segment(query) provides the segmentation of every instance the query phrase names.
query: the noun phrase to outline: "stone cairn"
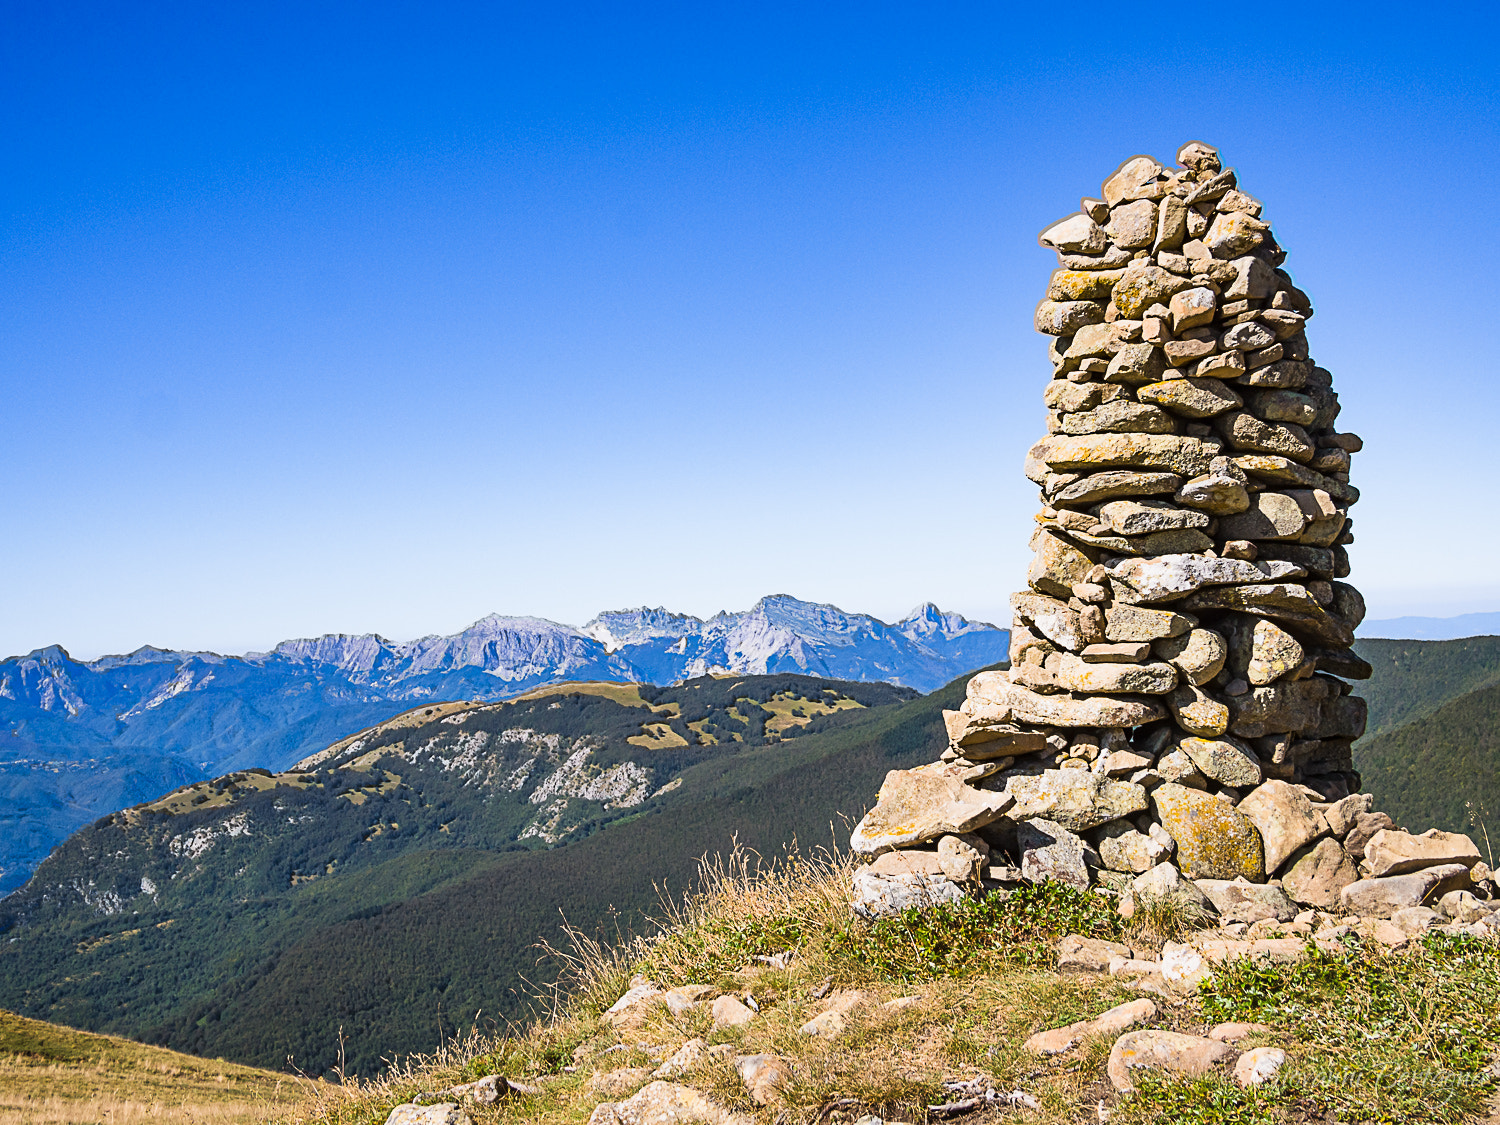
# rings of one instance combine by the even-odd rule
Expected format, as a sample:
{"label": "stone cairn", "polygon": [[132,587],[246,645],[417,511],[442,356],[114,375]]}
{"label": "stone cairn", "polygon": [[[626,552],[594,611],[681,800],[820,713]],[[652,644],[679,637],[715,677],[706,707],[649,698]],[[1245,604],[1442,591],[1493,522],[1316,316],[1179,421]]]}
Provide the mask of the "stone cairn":
{"label": "stone cairn", "polygon": [[951,743],[938,763],[888,774],[876,805],[853,832],[852,849],[871,863],[855,875],[856,909],[869,917],[990,887],[1051,879],[1117,893],[1126,916],[1144,896],[1177,897],[1229,923],[1293,918],[1307,910],[1382,918],[1423,907],[1425,922],[1479,923],[1496,888],[1470,838],[1447,832],[1403,833],[1360,792],[1350,746],[1365,730],[1366,706],[1350,687],[1372,671],[1350,648],[1365,607],[1349,576],[1350,459],[1362,441],[1334,428],[1340,408],[1330,373],[1311,360],[1305,326],[1314,309],[1289,276],[1260,202],[1241,190],[1216,150],[1195,141],[1181,148],[1175,170],[1146,155],[1127,160],[1077,212],[1039,235],[1061,261],[1035,314],[1036,329],[1052,337],[1047,434],[1027,453],[1025,475],[1042,490],[1027,590],[1014,595],[1009,670],[976,674],[960,710],[944,712]]}

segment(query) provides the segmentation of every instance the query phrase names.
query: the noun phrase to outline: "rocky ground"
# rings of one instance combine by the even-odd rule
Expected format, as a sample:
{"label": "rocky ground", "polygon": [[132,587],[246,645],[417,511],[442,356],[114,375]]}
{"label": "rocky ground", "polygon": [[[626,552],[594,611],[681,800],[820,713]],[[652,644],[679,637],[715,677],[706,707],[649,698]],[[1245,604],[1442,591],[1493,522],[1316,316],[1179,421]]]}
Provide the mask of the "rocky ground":
{"label": "rocky ground", "polygon": [[584,940],[570,953],[579,988],[534,1026],[497,1039],[480,1037],[371,1081],[328,1093],[295,1121],[411,1125],[560,1122],[618,1125],[927,1122],[1406,1122],[1462,1122],[1484,1113],[1498,1082],[1490,1061],[1500,1044],[1500,918],[1485,904],[1456,894],[1429,911],[1406,909],[1385,920],[1293,908],[1256,920],[1197,929],[1163,911],[1124,922],[1106,895],[1057,884],[918,908],[872,923],[853,914],[848,864],[799,862],[766,874],[721,872],[705,894],[680,908],[655,938],[612,953]]}

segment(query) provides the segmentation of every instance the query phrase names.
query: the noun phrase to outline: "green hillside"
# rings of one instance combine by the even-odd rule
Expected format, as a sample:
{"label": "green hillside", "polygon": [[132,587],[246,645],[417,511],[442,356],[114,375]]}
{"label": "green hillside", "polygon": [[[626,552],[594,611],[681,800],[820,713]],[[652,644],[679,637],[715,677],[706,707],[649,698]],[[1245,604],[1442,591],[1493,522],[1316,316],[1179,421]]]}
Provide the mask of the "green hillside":
{"label": "green hillside", "polygon": [[684,888],[703,852],[739,842],[773,854],[794,836],[808,846],[829,842],[869,805],[885,771],[931,760],[946,741],[939,711],[960,701],[966,678],[927,697],[884,685],[777,676],[694,681],[672,688],[561,689],[504,704],[426,709],[339,743],[330,756],[291,774],[243,773],[196,786],[101,821],[63,844],[23,890],[0,903],[0,1003],[24,1013],[259,1065],[324,1072],[336,1064],[341,1028],[350,1068],[369,1075],[395,1054],[430,1049],[457,1029],[521,1014],[525,978],[538,978],[536,939],[557,934],[562,915],[585,928],[626,928],[657,900],[657,885]]}
{"label": "green hillside", "polygon": [[1357,762],[1366,788],[1375,794],[1377,807],[1389,812],[1399,823],[1418,831],[1433,828],[1471,833],[1484,850],[1483,832],[1475,829],[1482,820],[1500,844],[1500,723],[1500,683],[1450,699],[1422,717],[1357,745]]}
{"label": "green hillside", "polygon": [[1500,681],[1500,637],[1487,636],[1445,641],[1362,639],[1355,644],[1356,652],[1373,666],[1373,675],[1355,690],[1370,705],[1366,741],[1430,713],[1459,696]]}

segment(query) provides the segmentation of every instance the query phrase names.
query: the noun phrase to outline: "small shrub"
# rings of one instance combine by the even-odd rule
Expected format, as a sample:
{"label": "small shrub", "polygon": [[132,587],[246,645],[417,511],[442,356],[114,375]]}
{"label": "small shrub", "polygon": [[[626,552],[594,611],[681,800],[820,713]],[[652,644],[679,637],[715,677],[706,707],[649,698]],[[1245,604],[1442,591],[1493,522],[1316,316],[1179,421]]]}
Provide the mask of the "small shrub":
{"label": "small shrub", "polygon": [[1226,1076],[1215,1074],[1189,1078],[1144,1070],[1132,1078],[1137,1090],[1123,1100],[1110,1122],[1120,1125],[1156,1125],[1167,1122],[1177,1125],[1269,1125],[1284,1120],[1272,1107],[1277,1099],[1269,1086],[1245,1091]]}
{"label": "small shrub", "polygon": [[862,965],[885,979],[910,981],[962,974],[992,959],[1027,965],[1045,965],[1053,959],[1055,941],[1067,932],[1111,939],[1119,934],[1120,921],[1110,900],[1092,892],[1081,892],[1057,881],[1025,885],[1008,895],[996,892],[979,899],[912,909],[868,924],[851,920],[830,936],[830,956]]}

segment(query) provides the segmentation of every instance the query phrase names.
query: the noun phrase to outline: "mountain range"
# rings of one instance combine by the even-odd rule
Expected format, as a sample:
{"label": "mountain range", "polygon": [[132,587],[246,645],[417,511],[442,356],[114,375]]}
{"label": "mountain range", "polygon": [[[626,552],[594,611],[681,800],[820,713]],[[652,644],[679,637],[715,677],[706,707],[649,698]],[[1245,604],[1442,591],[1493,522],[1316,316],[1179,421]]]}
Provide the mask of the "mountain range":
{"label": "mountain range", "polygon": [[671,684],[697,676],[793,673],[860,682],[881,681],[926,691],[1006,656],[1008,631],[923,604],[896,624],[777,594],[742,613],[721,613],[706,619],[649,608],[603,612],[580,629],[533,617],[487,616],[457,634],[396,643],[374,634],[336,634],[282,642],[268,652],[235,656],[144,647],[126,655],[77,662],[56,645],[0,662],[0,894],[18,886],[55,845],[79,827],[105,814],[226,771],[258,767],[280,770],[353,731],[383,721],[423,700],[504,700],[548,684],[572,680]]}

